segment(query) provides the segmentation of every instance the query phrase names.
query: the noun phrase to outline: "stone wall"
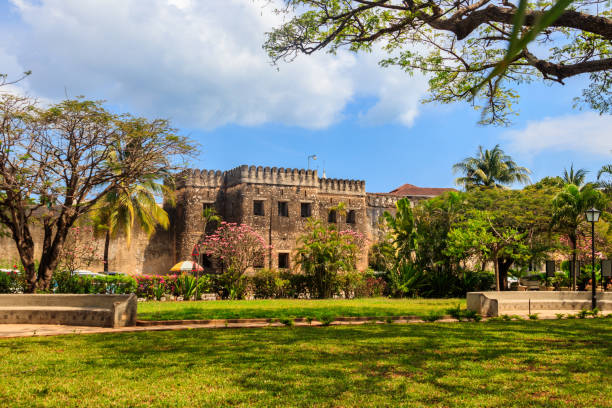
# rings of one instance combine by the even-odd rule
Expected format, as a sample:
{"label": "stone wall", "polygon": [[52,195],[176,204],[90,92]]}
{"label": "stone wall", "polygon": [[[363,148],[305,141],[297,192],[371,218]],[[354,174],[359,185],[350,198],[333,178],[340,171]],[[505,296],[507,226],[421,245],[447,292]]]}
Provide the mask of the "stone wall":
{"label": "stone wall", "polygon": [[[129,247],[122,236],[111,241],[109,269],[132,274],[165,274],[177,262],[190,259],[194,246],[203,237],[205,224],[202,218],[203,209],[212,206],[225,221],[249,224],[258,231],[273,248],[267,253],[263,267],[279,268],[279,254],[289,254],[289,268],[295,268],[294,258],[297,238],[304,233],[307,217],[302,215],[302,206],[309,207],[311,212],[304,214],[327,223],[330,209],[343,202],[351,215],[337,215],[336,224],[340,230],[351,229],[361,232],[372,242],[378,238],[378,221],[384,211],[394,212],[396,202],[400,197],[390,194],[378,194],[366,193],[365,182],[360,180],[321,178],[316,170],[292,169],[248,166],[244,165],[227,171],[189,169],[182,172],[177,179],[177,204],[175,208],[166,207],[170,218],[170,227],[168,231],[159,230],[150,237],[138,229],[132,234],[132,242]],[[19,258],[11,238],[0,238],[0,260],[15,261]],[[366,269],[368,248],[364,248],[358,263],[358,269]],[[255,214],[254,201],[261,201],[263,205],[263,215]],[[42,243],[42,230],[34,228],[35,242]],[[288,216],[279,215],[279,203],[286,203]],[[100,263],[85,268],[94,271],[102,271],[104,266]],[[98,238],[95,243],[102,249],[104,239]],[[36,255],[40,256],[40,246],[36,244]],[[354,222],[347,222],[352,215]]]}

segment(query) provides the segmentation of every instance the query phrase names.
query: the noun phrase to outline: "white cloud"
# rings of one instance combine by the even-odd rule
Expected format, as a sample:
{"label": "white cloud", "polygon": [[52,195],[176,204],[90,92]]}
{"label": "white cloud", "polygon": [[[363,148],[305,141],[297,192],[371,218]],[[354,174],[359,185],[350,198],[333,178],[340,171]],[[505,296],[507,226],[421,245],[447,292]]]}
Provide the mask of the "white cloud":
{"label": "white cloud", "polygon": [[321,53],[313,56],[301,56],[292,63],[280,65],[278,70],[271,66],[262,47],[265,32],[281,23],[281,18],[273,13],[274,4],[262,7],[266,2],[247,0],[108,0],[102,1],[68,0],[12,0],[23,22],[23,32],[13,35],[5,49],[6,55],[34,72],[25,85],[38,95],[60,99],[64,94],[103,98],[125,110],[141,114],[168,117],[185,126],[212,128],[226,124],[253,125],[275,122],[312,128],[323,128],[339,120],[347,104],[362,96],[376,99],[374,106],[360,117],[367,123],[395,121],[410,127],[418,113],[418,101],[426,90],[424,77],[412,77],[396,69],[383,69],[378,66],[376,55],[358,55],[342,52],[335,56]]}
{"label": "white cloud", "polygon": [[579,114],[545,118],[539,121],[529,121],[524,129],[507,131],[502,136],[509,141],[511,150],[533,155],[545,150],[566,151],[571,151],[589,153],[600,155],[609,155],[612,148],[612,115],[599,115],[593,112],[585,112]]}

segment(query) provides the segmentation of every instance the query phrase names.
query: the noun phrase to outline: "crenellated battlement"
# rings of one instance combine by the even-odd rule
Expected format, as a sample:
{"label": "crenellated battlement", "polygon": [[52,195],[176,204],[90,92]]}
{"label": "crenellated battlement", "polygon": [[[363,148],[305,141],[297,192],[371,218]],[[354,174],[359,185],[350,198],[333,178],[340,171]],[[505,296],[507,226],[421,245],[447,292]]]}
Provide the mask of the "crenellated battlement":
{"label": "crenellated battlement", "polygon": [[365,181],[359,180],[338,179],[320,178],[319,181],[319,191],[323,193],[335,193],[357,195],[361,195],[365,194]]}
{"label": "crenellated battlement", "polygon": [[224,183],[224,172],[212,170],[186,169],[177,175],[176,186],[177,189],[188,187],[203,187],[216,188],[221,187]]}
{"label": "crenellated battlement", "polygon": [[318,187],[318,176],[316,170],[310,170],[291,168],[285,168],[253,166],[242,165],[226,172],[226,176],[225,181],[227,186],[230,186],[242,183],[278,185],[314,187]]}
{"label": "crenellated battlement", "polygon": [[395,207],[396,202],[401,198],[395,195],[378,193],[367,193],[367,204],[369,207],[373,207],[390,208]]}
{"label": "crenellated battlement", "polygon": [[311,170],[292,168],[284,168],[241,165],[228,171],[188,169],[182,172],[177,179],[177,188],[183,188],[190,187],[194,188],[203,187],[215,188],[232,186],[243,183],[288,186],[310,187],[317,188],[321,193],[360,195],[365,194],[365,181],[358,180],[319,178],[317,170]]}

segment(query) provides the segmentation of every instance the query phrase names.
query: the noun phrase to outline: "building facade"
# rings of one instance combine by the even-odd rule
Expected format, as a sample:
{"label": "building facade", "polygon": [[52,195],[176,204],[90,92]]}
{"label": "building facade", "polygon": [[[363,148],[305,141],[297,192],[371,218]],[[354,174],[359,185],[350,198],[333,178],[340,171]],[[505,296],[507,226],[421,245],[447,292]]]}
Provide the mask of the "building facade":
{"label": "building facade", "polygon": [[[326,223],[335,223],[339,230],[352,229],[365,235],[371,243],[377,240],[379,221],[384,211],[394,212],[397,200],[406,196],[413,202],[438,195],[450,189],[425,189],[409,185],[405,185],[389,193],[367,193],[365,181],[319,177],[317,170],[259,167],[243,165],[227,171],[197,170],[191,169],[183,171],[177,179],[176,207],[166,207],[170,220],[169,230],[159,229],[150,237],[136,226],[129,245],[123,236],[112,238],[109,249],[109,270],[135,274],[165,274],[177,262],[191,259],[194,246],[203,238],[205,225],[202,215],[205,208],[212,207],[225,221],[247,224],[257,230],[272,248],[266,255],[263,267],[274,268],[291,268],[295,266],[293,259],[298,237],[304,233],[308,217],[312,217]],[[12,238],[0,236],[0,262],[18,263],[19,256]],[[36,258],[40,256],[43,232],[39,226],[33,226]],[[367,248],[363,249],[358,265],[359,269],[367,268]],[[105,239],[92,236],[86,238],[101,250]],[[103,263],[97,262],[82,267],[96,272],[103,270]],[[342,202],[345,206],[346,214],[334,213],[332,209]]]}
{"label": "building facade", "polygon": [[[259,167],[243,165],[228,171],[198,170],[189,169],[180,174],[177,185],[177,202],[174,231],[176,259],[190,259],[194,247],[205,235],[202,214],[205,208],[213,208],[225,221],[248,224],[261,234],[271,248],[268,253],[263,266],[270,268],[290,268],[294,266],[293,256],[299,236],[304,233],[308,218],[313,218],[329,224],[335,224],[339,230],[351,229],[363,233],[371,242],[377,237],[379,221],[384,211],[394,211],[396,200],[406,196],[412,201],[429,198],[451,189],[422,189],[407,184],[389,193],[367,193],[364,180],[339,179],[319,177],[316,170]],[[367,249],[365,247],[357,267],[363,270],[367,265]],[[340,213],[333,208],[344,202],[345,213]]]}

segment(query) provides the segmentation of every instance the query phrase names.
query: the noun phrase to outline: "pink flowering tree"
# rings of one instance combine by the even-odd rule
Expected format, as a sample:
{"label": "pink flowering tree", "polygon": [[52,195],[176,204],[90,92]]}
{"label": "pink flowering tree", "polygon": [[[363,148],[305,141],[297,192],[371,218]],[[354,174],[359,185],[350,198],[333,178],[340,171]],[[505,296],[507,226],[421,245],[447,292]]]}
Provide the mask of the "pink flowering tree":
{"label": "pink flowering tree", "polygon": [[205,237],[203,242],[199,244],[199,251],[216,260],[222,268],[222,282],[229,293],[231,299],[243,298],[246,290],[246,280],[243,275],[249,268],[262,263],[265,255],[265,251],[270,248],[265,242],[263,236],[246,224],[229,223],[222,221],[214,233]]}

